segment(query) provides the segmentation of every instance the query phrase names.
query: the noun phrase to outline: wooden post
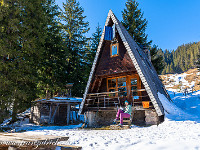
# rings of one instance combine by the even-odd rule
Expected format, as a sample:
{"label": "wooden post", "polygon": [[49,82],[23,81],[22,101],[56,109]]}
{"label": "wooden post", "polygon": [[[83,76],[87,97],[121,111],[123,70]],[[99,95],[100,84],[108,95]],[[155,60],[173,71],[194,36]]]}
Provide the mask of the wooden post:
{"label": "wooden post", "polygon": [[[77,112],[78,118],[79,122],[80,121],[80,117]],[[80,109],[80,103],[79,105],[79,111]]]}
{"label": "wooden post", "polygon": [[52,104],[50,104],[50,108],[49,117],[49,123],[48,123],[49,125],[51,121],[52,109]]}
{"label": "wooden post", "polygon": [[69,125],[70,119],[70,103],[68,103],[67,106],[67,125]]}
{"label": "wooden post", "polygon": [[99,108],[99,96],[97,94],[98,98],[98,110]]}
{"label": "wooden post", "polygon": [[[137,89],[141,89],[142,87],[141,79],[140,78],[138,74],[137,76],[137,83],[138,81],[137,85]],[[140,91],[138,92],[139,100],[142,101],[142,97],[140,96],[142,96],[142,92]]]}
{"label": "wooden post", "polygon": [[71,117],[72,115],[71,121],[72,119],[72,125],[74,123],[73,120],[74,119],[73,116],[73,111],[71,111]]}
{"label": "wooden post", "polygon": [[75,108],[75,111],[76,121],[78,121],[78,113]]}
{"label": "wooden post", "polygon": [[104,109],[105,107],[105,95],[104,97]]}
{"label": "wooden post", "polygon": [[39,111],[39,105],[38,108],[38,123],[41,124],[41,112],[42,104],[40,102],[40,107],[41,107]]}

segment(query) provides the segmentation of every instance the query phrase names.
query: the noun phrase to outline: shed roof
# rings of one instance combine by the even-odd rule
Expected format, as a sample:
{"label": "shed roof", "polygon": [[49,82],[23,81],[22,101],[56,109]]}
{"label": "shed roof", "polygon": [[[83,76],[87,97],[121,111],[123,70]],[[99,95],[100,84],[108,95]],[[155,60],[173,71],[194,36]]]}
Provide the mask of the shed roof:
{"label": "shed roof", "polygon": [[[170,100],[170,98],[162,83],[159,78],[155,69],[145,53],[144,52],[136,43],[132,37],[130,35],[125,28],[121,23],[116,17],[112,11],[110,10],[107,17],[105,25],[107,27],[111,19],[114,24],[115,24],[116,28],[131,59],[141,80],[154,107],[159,117],[160,116],[164,115],[164,109],[160,100],[157,94],[159,92],[163,94]],[[84,95],[79,112],[79,114],[81,114],[83,110],[84,105],[87,93],[88,93],[89,87],[93,77],[96,65],[98,61],[99,56],[104,39],[105,31],[105,27],[104,28],[99,44],[93,64],[87,84]]]}

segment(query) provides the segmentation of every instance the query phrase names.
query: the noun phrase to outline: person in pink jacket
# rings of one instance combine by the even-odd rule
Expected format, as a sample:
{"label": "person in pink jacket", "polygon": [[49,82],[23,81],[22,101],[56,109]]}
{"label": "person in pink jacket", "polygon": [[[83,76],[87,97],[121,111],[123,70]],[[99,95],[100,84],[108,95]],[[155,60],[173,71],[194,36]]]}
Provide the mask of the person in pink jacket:
{"label": "person in pink jacket", "polygon": [[125,105],[125,111],[124,111],[121,109],[118,110],[116,117],[116,119],[114,119],[115,124],[116,122],[116,121],[120,119],[120,121],[119,125],[123,125],[123,118],[130,118],[132,110],[131,105],[129,105],[129,103],[126,99],[125,103],[126,107]]}

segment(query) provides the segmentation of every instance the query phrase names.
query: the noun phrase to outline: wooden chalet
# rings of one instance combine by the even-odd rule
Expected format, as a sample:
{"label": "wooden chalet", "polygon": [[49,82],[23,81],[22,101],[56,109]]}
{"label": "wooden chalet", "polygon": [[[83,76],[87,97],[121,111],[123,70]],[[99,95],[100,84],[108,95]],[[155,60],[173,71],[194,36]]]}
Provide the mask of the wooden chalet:
{"label": "wooden chalet", "polygon": [[116,17],[110,9],[105,25],[99,44],[94,61],[87,84],[82,102],[80,107],[79,114],[84,114],[89,126],[96,126],[107,125],[111,124],[116,115],[116,112],[119,107],[124,105],[124,101],[127,99],[133,107],[132,119],[134,124],[157,124],[164,121],[164,109],[160,100],[157,94],[159,92],[163,94],[170,100],[170,98],[158,76],[150,60],[149,54],[149,50],[145,50],[140,48],[122,25],[120,21]]}

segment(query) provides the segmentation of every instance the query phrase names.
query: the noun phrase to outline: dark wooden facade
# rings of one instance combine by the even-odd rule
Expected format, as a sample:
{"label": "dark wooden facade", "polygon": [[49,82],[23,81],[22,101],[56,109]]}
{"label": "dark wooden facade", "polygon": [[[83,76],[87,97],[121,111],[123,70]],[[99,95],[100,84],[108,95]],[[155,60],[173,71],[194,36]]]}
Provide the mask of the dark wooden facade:
{"label": "dark wooden facade", "polygon": [[[118,41],[114,44],[118,44],[118,55],[114,56],[111,56],[111,45],[112,45],[111,41],[104,41],[99,59],[98,63],[95,70],[95,75],[90,85],[89,92],[90,93],[115,92],[113,91],[118,92],[118,86],[117,84],[115,88],[109,89],[108,81],[113,79],[117,81],[116,82],[120,79],[125,79],[126,84],[127,85],[122,87],[126,88],[126,91],[127,92],[126,96],[121,96],[117,93],[112,97],[118,100],[119,97],[120,103],[119,105],[123,105],[123,101],[128,100],[133,106],[133,104],[137,105],[142,106],[142,101],[150,101],[149,97],[144,87],[132,61],[118,33],[116,33],[116,41]],[[134,92],[133,88],[131,91],[131,79],[136,79],[137,81],[137,85]],[[133,92],[138,99],[134,99],[134,103],[133,100]],[[150,102],[150,106],[152,107],[152,105]]]}
{"label": "dark wooden facade", "polygon": [[95,77],[96,76],[102,76],[109,75],[113,75],[117,73],[122,73],[127,72],[136,71],[136,70],[126,49],[124,46],[122,41],[118,33],[116,35],[117,42],[119,46],[118,52],[119,50],[119,55],[115,56],[111,56],[110,52],[111,50],[111,41],[104,41],[104,43],[102,47],[103,50],[100,52],[102,52],[99,59],[96,69]]}

